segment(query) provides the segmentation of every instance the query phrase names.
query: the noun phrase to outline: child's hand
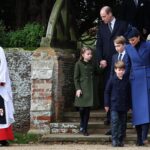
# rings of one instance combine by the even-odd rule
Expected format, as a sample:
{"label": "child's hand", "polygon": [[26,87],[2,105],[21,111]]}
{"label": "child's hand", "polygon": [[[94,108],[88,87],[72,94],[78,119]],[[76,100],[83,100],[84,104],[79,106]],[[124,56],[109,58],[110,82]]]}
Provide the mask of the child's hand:
{"label": "child's hand", "polygon": [[0,108],[0,116],[3,116],[3,110],[4,109]]}
{"label": "child's hand", "polygon": [[81,90],[77,90],[76,92],[76,96],[79,97],[82,95],[82,91]]}
{"label": "child's hand", "polygon": [[105,111],[108,112],[109,111],[109,107],[105,107]]}

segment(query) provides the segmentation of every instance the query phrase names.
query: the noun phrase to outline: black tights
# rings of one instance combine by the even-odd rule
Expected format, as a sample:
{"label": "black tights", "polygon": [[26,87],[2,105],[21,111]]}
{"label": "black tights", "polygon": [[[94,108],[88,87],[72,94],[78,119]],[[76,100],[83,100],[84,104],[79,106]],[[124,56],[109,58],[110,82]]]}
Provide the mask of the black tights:
{"label": "black tights", "polygon": [[86,133],[87,131],[88,124],[90,113],[90,107],[79,107],[80,115],[80,120],[81,118],[80,123],[80,129],[84,132]]}

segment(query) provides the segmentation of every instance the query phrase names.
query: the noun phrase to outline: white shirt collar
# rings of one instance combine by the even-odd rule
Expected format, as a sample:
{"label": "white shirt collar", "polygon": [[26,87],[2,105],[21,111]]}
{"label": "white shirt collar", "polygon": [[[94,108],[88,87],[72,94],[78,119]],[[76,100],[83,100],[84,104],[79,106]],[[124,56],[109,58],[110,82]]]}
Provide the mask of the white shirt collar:
{"label": "white shirt collar", "polygon": [[118,53],[118,58],[119,60],[119,55],[122,54],[121,59],[122,60],[126,52],[125,53],[125,49],[122,53]]}
{"label": "white shirt collar", "polygon": [[116,19],[114,16],[111,22],[111,26],[113,30],[114,26]]}

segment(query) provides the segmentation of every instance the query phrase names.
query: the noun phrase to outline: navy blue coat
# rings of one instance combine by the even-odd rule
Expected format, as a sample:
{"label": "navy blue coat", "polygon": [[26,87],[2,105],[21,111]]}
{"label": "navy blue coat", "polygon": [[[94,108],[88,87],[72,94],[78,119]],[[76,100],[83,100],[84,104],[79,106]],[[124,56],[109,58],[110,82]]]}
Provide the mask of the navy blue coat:
{"label": "navy blue coat", "polygon": [[106,81],[108,79],[110,75],[110,71],[111,65],[112,55],[116,53],[116,52],[113,41],[114,41],[115,37],[118,36],[123,35],[127,30],[128,24],[126,22],[116,19],[112,33],[111,34],[109,27],[107,26],[109,25],[102,22],[99,27],[99,29],[97,33],[96,51],[96,57],[98,62],[103,59],[107,61],[108,64],[105,77],[106,77]]}
{"label": "navy blue coat", "polygon": [[126,111],[131,107],[131,103],[130,88],[130,84],[128,78],[124,76],[122,80],[121,80],[115,75],[109,79],[106,86],[104,96],[104,101],[105,99],[104,103],[105,107],[109,107],[111,110],[118,111]]}
{"label": "navy blue coat", "polygon": [[138,125],[146,123],[150,123],[150,42],[144,42],[146,41],[142,42],[141,43],[137,52],[134,46],[133,48],[130,44],[126,46],[126,51],[130,59],[131,63],[131,68],[130,79],[132,92],[132,96],[133,122],[134,125]]}
{"label": "navy blue coat", "polygon": [[[129,76],[130,68],[130,61],[128,56],[125,52],[125,54],[122,60],[125,64],[125,68],[126,66],[125,71],[125,76],[129,77],[127,76]],[[118,61],[118,57],[119,53],[115,54],[112,56],[111,70],[110,75],[111,78],[115,73],[114,70],[114,64]]]}

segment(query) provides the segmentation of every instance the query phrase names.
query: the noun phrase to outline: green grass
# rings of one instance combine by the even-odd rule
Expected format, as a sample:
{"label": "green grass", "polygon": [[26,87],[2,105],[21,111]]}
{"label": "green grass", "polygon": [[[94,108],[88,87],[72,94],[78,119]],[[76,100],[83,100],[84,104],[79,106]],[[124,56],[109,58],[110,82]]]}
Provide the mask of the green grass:
{"label": "green grass", "polygon": [[41,137],[41,135],[34,134],[20,133],[14,133],[14,137],[15,137],[14,141],[10,141],[11,144],[27,144],[38,143]]}

